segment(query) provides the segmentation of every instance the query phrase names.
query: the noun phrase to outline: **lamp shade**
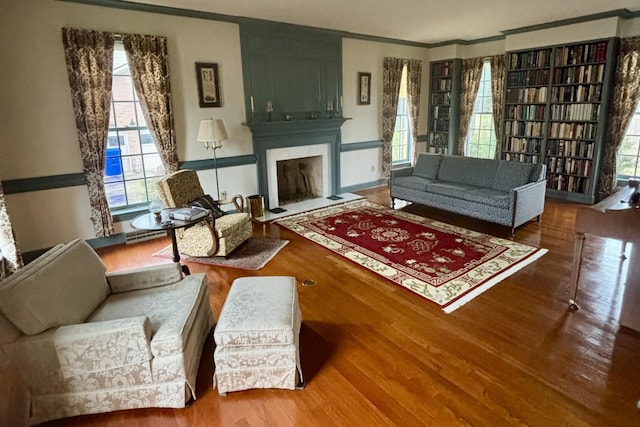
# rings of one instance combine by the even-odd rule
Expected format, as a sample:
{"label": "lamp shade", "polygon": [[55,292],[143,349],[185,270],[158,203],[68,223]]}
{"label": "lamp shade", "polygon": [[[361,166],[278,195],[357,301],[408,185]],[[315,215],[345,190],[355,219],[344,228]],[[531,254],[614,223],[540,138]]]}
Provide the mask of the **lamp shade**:
{"label": "lamp shade", "polygon": [[223,121],[224,120],[218,119],[212,119],[210,120],[202,120],[200,123],[197,139],[200,142],[220,142],[225,140],[229,137]]}

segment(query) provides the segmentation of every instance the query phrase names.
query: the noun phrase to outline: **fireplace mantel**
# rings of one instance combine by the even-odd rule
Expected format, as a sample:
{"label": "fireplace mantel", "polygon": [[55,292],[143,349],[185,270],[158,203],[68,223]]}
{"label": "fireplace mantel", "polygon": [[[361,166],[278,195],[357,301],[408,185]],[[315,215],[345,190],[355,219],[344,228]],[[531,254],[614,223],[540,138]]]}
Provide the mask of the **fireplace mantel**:
{"label": "fireplace mantel", "polygon": [[340,118],[313,119],[305,120],[279,121],[267,121],[243,123],[245,126],[249,127],[253,134],[254,138],[259,137],[271,136],[275,135],[280,136],[290,134],[296,134],[308,132],[339,130],[346,120],[350,120],[350,118],[338,117]]}
{"label": "fireplace mantel", "polygon": [[[259,192],[265,197],[265,201],[269,201],[269,195],[267,171],[267,150],[278,148],[292,147],[319,144],[328,144],[330,148],[331,174],[331,195],[340,194],[340,155],[341,135],[340,128],[348,118],[341,117],[333,118],[302,120],[242,123],[251,129],[253,136],[253,148],[257,159],[258,185]],[[270,209],[276,206],[266,206]]]}

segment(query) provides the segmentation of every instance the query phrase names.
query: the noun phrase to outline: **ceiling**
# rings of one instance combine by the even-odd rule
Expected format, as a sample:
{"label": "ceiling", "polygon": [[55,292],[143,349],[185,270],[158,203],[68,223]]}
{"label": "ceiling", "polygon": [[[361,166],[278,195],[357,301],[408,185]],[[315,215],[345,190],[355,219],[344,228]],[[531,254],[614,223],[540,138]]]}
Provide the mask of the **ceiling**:
{"label": "ceiling", "polygon": [[502,35],[501,31],[509,30],[620,9],[627,9],[633,12],[640,10],[640,0],[431,0],[128,0],[140,3],[209,12],[226,15],[247,17],[329,29],[365,35],[429,44],[459,39],[470,41]]}

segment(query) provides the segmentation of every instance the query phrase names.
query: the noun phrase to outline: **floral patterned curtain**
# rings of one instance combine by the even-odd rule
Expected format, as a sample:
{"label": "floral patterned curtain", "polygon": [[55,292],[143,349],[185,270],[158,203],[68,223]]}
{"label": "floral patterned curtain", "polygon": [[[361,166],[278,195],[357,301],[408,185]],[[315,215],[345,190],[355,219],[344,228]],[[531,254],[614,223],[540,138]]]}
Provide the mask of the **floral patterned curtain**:
{"label": "floral patterned curtain", "polygon": [[617,166],[616,162],[618,151],[640,98],[640,37],[622,38],[617,62],[608,131],[606,135],[601,158],[602,165],[598,189],[601,197],[606,197],[614,192],[617,184]]}
{"label": "floral patterned curtain", "polygon": [[404,65],[404,60],[395,58],[384,58],[383,67],[383,101],[382,122],[383,150],[382,167],[383,177],[390,177],[392,162],[392,150],[391,146],[394,132],[402,73]]}
{"label": "floral patterned curtain", "polygon": [[103,176],[104,172],[110,107],[114,39],[112,33],[67,28],[63,28],[62,33],[67,69],[84,172],[89,194],[91,210],[90,214],[97,237],[105,237],[114,233],[112,218],[105,193]]}
{"label": "floral patterned curtain", "polygon": [[504,89],[506,69],[505,64],[505,55],[497,55],[489,58],[491,69],[491,80],[492,98],[493,118],[497,144],[495,152],[495,158],[499,158],[499,150],[502,133],[502,115],[504,100]]}
{"label": "floral patterned curtain", "polygon": [[17,246],[10,218],[7,209],[2,184],[0,181],[0,251],[4,259],[3,269],[0,272],[0,278],[15,271],[24,265],[21,254]]}
{"label": "floral patterned curtain", "polygon": [[460,113],[459,134],[457,144],[457,153],[461,155],[465,154],[465,143],[476,98],[479,88],[483,64],[483,58],[471,58],[462,61]]}
{"label": "floral patterned curtain", "polygon": [[140,97],[142,112],[158,149],[166,173],[170,173],[178,170],[178,158],[175,138],[168,58],[166,37],[131,34],[125,34],[122,38],[136,92]]}
{"label": "floral patterned curtain", "polygon": [[417,138],[418,130],[417,130],[419,110],[420,100],[422,61],[420,60],[406,60],[407,68],[407,81],[408,103],[408,111],[411,121],[410,123],[411,129],[412,142],[414,149],[413,163],[415,164],[418,154],[415,148],[417,145]]}

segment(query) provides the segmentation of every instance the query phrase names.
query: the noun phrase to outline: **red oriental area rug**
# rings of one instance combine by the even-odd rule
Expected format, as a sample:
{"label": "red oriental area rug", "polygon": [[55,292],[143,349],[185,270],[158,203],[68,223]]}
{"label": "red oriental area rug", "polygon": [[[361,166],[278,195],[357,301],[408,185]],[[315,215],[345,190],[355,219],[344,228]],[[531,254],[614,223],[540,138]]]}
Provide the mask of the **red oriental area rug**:
{"label": "red oriental area rug", "polygon": [[279,220],[275,222],[380,275],[439,305],[445,312],[449,313],[545,254],[547,250],[488,235],[371,203],[365,200],[308,212]]}

